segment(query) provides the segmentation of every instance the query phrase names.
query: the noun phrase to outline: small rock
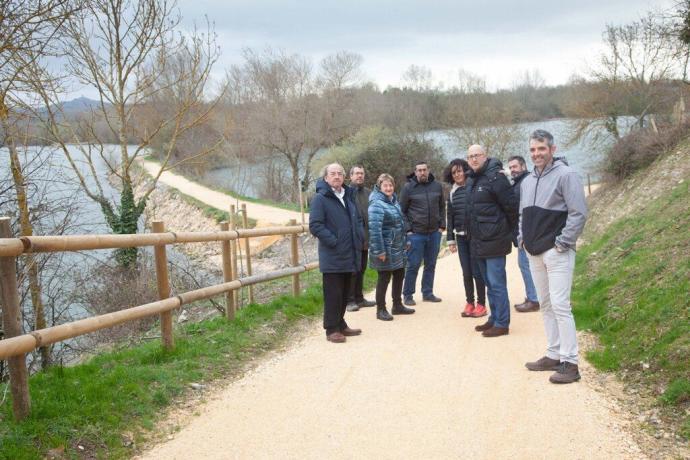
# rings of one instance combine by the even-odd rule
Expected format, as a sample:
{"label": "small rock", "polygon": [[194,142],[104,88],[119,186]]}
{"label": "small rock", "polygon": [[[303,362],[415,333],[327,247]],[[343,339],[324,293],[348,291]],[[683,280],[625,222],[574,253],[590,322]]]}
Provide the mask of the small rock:
{"label": "small rock", "polygon": [[132,433],[130,432],[123,432],[121,436],[123,445],[125,447],[132,447],[134,444],[134,437]]}
{"label": "small rock", "polygon": [[47,459],[52,460],[62,459],[64,454],[65,448],[64,446],[61,446],[54,448],[47,451],[46,456]]}
{"label": "small rock", "polygon": [[183,310],[181,314],[178,317],[177,323],[182,323],[188,321],[188,317],[187,312],[186,310]]}
{"label": "small rock", "polygon": [[167,438],[167,440],[172,440],[174,439],[173,435],[168,435]]}
{"label": "small rock", "polygon": [[641,362],[641,366],[643,370],[648,370],[650,368],[650,364],[646,362]]}
{"label": "small rock", "polygon": [[663,438],[666,439],[670,439],[671,437],[672,436],[668,433],[664,432],[663,434]]}
{"label": "small rock", "polygon": [[82,451],[86,450],[85,449],[84,446],[80,445],[78,445],[77,448]]}
{"label": "small rock", "polygon": [[192,389],[197,390],[203,390],[206,386],[202,384],[196,383],[191,383],[190,386]]}

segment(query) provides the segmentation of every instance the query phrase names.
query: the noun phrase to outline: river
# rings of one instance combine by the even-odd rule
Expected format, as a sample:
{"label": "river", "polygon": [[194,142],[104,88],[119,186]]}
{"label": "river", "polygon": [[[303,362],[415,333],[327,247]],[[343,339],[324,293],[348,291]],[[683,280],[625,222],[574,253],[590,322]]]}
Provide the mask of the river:
{"label": "river", "polygon": [[[532,165],[528,150],[528,138],[530,133],[539,128],[545,129],[553,134],[557,147],[557,156],[565,157],[571,167],[576,170],[585,184],[589,174],[593,183],[601,180],[599,169],[601,162],[604,157],[604,145],[594,149],[588,139],[586,138],[570,146],[565,146],[566,138],[568,140],[570,119],[556,119],[541,122],[523,123],[515,125],[524,135],[524,142],[512,148],[511,155],[521,155],[526,159],[530,170]],[[213,188],[228,190],[253,198],[261,198],[259,185],[256,179],[270,158],[265,158],[255,162],[228,166],[211,170],[199,181]],[[448,160],[458,157],[465,158],[467,146],[459,146],[456,139],[446,130],[435,130],[423,133],[420,137],[432,141],[443,153]],[[285,171],[289,171],[287,163],[282,156],[277,156],[272,159],[282,165]],[[328,149],[323,149],[316,157],[327,153]]]}

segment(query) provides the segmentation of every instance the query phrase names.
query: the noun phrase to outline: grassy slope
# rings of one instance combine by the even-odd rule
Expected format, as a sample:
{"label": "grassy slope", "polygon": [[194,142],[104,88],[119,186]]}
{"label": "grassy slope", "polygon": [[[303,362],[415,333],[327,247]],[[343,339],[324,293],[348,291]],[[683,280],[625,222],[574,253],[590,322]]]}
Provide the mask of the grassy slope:
{"label": "grassy slope", "polygon": [[[323,310],[319,273],[311,272],[303,277],[303,283],[312,285],[300,297],[282,296],[267,304],[250,306],[239,311],[233,323],[219,318],[179,327],[176,331],[176,349],[168,354],[161,349],[159,340],[119,351],[101,354],[84,364],[66,368],[59,367],[31,376],[32,415],[23,423],[15,423],[12,418],[10,396],[0,408],[0,460],[42,459],[49,449],[64,448],[67,457],[125,458],[134,452],[122,442],[124,433],[133,433],[136,440],[141,440],[160,417],[163,410],[188,391],[190,382],[205,382],[240,374],[249,360],[281,345],[290,336],[290,332],[300,320],[318,318]],[[368,290],[375,284],[376,272],[367,269],[365,286]],[[0,396],[4,391],[4,385],[0,383]]]}
{"label": "grassy slope", "polygon": [[628,377],[642,383],[653,392],[660,393],[659,402],[667,407],[671,417],[681,425],[681,433],[690,438],[690,352],[690,246],[688,239],[690,224],[690,191],[686,180],[639,209],[635,209],[627,216],[618,219],[597,235],[584,235],[590,242],[579,250],[573,293],[573,301],[578,327],[592,330],[599,335],[602,347],[588,354],[588,358],[596,367],[606,370],[625,370]]}

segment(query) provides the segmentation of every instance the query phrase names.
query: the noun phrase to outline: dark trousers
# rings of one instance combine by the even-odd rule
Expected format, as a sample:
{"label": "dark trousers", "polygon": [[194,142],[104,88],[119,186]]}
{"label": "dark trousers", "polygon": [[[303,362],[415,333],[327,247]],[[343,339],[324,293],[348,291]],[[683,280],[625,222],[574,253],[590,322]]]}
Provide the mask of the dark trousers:
{"label": "dark trousers", "polygon": [[378,271],[378,276],[376,288],[376,301],[377,307],[386,307],[385,296],[391,277],[393,278],[392,289],[392,294],[393,306],[402,305],[402,298],[401,300],[403,282],[405,274],[405,269],[403,268],[391,271]]}
{"label": "dark trousers", "polygon": [[347,327],[344,316],[346,310],[347,298],[352,280],[352,273],[348,272],[344,273],[322,273],[323,289],[324,307],[323,326],[326,331],[326,335],[334,332],[341,331]]}
{"label": "dark trousers", "polygon": [[466,297],[466,302],[474,304],[475,298],[475,294],[474,285],[476,284],[477,297],[478,303],[486,306],[486,287],[476,258],[473,258],[470,253],[470,245],[468,240],[458,237],[457,236],[456,240],[459,257],[463,275],[463,280]]}
{"label": "dark trousers", "polygon": [[348,302],[356,303],[360,303],[364,301],[363,288],[363,283],[364,273],[367,267],[368,257],[368,250],[363,250],[362,253],[360,271],[352,275],[352,280],[349,291]]}

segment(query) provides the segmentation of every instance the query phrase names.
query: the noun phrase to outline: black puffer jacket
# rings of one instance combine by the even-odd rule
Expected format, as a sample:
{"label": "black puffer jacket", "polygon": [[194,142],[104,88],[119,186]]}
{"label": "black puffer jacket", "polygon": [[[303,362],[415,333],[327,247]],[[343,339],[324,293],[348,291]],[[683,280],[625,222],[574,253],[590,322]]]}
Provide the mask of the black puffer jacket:
{"label": "black puffer jacket", "polygon": [[406,231],[411,231],[415,233],[429,233],[446,228],[446,221],[445,200],[442,187],[440,183],[435,181],[434,175],[429,174],[428,182],[423,183],[419,183],[414,173],[407,177],[408,181],[404,186],[401,192],[399,201],[402,212],[406,222]]}
{"label": "black puffer jacket", "polygon": [[458,238],[467,238],[468,229],[467,228],[467,191],[466,184],[451,190],[447,206],[447,241],[454,241]]}
{"label": "black puffer jacket", "polygon": [[467,183],[470,243],[472,254],[481,258],[499,257],[509,254],[512,249],[512,230],[516,224],[518,204],[515,199],[510,183],[502,171],[502,163],[497,159],[489,157],[483,167],[477,172],[471,171]]}

